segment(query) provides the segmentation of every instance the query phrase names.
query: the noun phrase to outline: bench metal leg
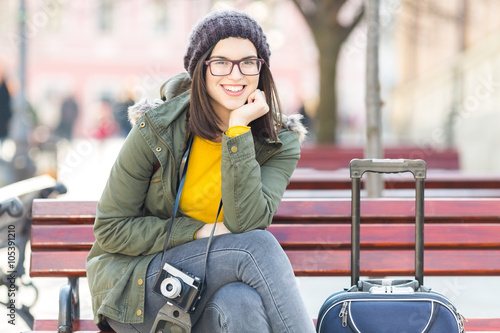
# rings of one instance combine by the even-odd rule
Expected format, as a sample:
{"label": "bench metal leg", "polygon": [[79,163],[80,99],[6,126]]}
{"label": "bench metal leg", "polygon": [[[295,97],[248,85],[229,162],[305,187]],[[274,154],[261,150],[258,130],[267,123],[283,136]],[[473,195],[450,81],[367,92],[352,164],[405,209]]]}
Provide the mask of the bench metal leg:
{"label": "bench metal leg", "polygon": [[73,320],[80,317],[79,287],[79,282],[78,278],[69,278],[67,284],[61,287],[60,291],[59,300],[59,308],[58,329],[58,333],[73,333]]}

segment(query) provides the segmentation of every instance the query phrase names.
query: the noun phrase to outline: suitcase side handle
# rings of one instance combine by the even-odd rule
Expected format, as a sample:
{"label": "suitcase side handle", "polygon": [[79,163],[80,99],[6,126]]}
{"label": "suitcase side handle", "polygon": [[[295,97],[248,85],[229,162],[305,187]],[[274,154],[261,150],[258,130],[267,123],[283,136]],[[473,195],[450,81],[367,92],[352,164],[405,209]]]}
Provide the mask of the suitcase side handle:
{"label": "suitcase side handle", "polygon": [[350,174],[351,178],[361,178],[365,172],[386,173],[395,173],[410,172],[414,175],[415,179],[426,179],[426,161],[419,159],[412,160],[408,159],[353,159],[350,163]]}
{"label": "suitcase side handle", "polygon": [[415,278],[423,287],[424,255],[424,186],[426,174],[426,163],[422,160],[392,159],[353,159],[350,163],[350,170],[352,187],[351,210],[352,219],[351,230],[351,285],[358,285],[360,276],[360,184],[362,175],[366,172],[387,173],[391,173],[412,172],[416,180],[415,217]]}

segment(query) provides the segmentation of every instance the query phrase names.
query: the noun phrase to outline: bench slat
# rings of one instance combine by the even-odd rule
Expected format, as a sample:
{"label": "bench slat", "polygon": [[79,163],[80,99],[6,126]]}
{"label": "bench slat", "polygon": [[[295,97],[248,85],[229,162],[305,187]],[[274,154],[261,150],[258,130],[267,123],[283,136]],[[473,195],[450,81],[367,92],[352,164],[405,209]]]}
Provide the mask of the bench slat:
{"label": "bench slat", "polygon": [[[492,318],[478,318],[476,319],[469,319],[465,324],[465,328],[467,332],[500,331],[500,319]],[[98,332],[97,328],[91,319],[75,319],[74,326],[75,331],[87,331]],[[34,326],[34,331],[56,331],[57,325],[57,320],[36,320]]]}
{"label": "bench slat", "polygon": [[[425,217],[426,223],[460,223],[474,221],[488,223],[498,223],[500,216],[500,198],[466,199],[459,198],[451,199],[438,199],[434,198],[425,200]],[[351,223],[351,199],[309,200],[300,200],[288,199],[282,201],[274,218],[273,223],[313,222],[318,223]],[[36,199],[33,203],[33,224],[58,224],[70,222],[77,224],[94,224],[97,201],[71,201]],[[414,221],[414,199],[402,199],[362,199],[361,209],[362,223],[375,223],[383,221],[387,223],[405,222],[409,223]]]}
{"label": "bench slat", "polygon": [[[500,189],[500,174],[476,174],[466,173],[454,170],[428,170],[425,185],[425,189]],[[338,170],[326,170],[296,169],[292,175],[287,190],[351,190],[351,181],[348,169]],[[407,173],[402,174],[386,174],[382,175],[385,189],[413,189],[415,186],[415,181],[412,174]],[[361,179],[361,186],[364,187],[364,179]]]}
{"label": "bench slat", "polygon": [[[485,222],[498,222],[500,215],[500,198],[482,199],[446,199],[425,199],[425,223],[482,221]],[[311,200],[295,200],[291,199],[282,201],[273,222],[283,221],[304,220],[332,222],[351,221],[351,199]],[[415,203],[413,199],[362,199],[361,203],[361,216],[362,222],[371,223],[383,221],[388,222],[414,222]]]}
{"label": "bench slat", "polygon": [[[424,257],[424,271],[426,276],[485,276],[500,275],[500,250],[426,250]],[[296,276],[350,276],[350,250],[288,250],[286,252],[292,264]],[[85,277],[85,262],[88,251],[41,251],[32,253],[30,276],[35,277]],[[414,274],[414,250],[368,250],[361,253],[361,275],[384,276],[391,275],[406,276]]]}
{"label": "bench slat", "polygon": [[41,252],[31,252],[31,259],[30,276],[33,277],[85,277],[86,275],[85,269],[86,263],[86,258],[88,255],[88,251],[45,251]]}
{"label": "bench slat", "polygon": [[[92,319],[74,319],[73,324],[73,329],[75,333],[79,331],[96,332],[101,332],[94,323]],[[34,324],[33,331],[40,332],[57,332],[58,322],[57,320],[35,320]]]}
{"label": "bench slat", "polygon": [[[488,224],[430,224],[424,226],[424,239],[425,249],[451,248],[462,249],[487,248],[500,249],[500,225]],[[299,248],[351,248],[351,225],[327,225],[323,224],[295,225],[275,224],[266,229],[273,233],[284,249]],[[361,248],[400,248],[415,249],[415,227],[411,224],[366,224],[360,226],[360,234]]]}
{"label": "bench slat", "polygon": [[[309,168],[331,170],[346,168],[352,159],[364,156],[364,151],[363,147],[357,146],[353,146],[321,144],[306,145],[301,148],[301,157],[298,162],[297,168]],[[413,147],[409,146],[403,147],[400,146],[396,147],[384,147],[384,158],[399,159],[397,158],[414,159],[425,159],[428,169],[441,169],[458,170],[460,166],[458,152],[454,149],[450,148],[437,150],[419,147]]]}
{"label": "bench slat", "polygon": [[[500,275],[498,264],[500,260],[500,250],[472,250],[468,251],[450,250],[427,250],[424,255],[424,275],[429,276],[483,276]],[[297,276],[350,276],[350,250],[318,250],[314,251],[298,250],[286,251]],[[361,275],[376,276],[386,276],[390,275],[405,276],[414,275],[414,251],[408,250],[393,250],[387,251],[370,250],[362,251],[360,259]]]}
{"label": "bench slat", "polygon": [[95,240],[92,225],[80,225],[33,225],[31,233],[31,247],[32,251],[47,250],[90,250],[91,247]]}
{"label": "bench slat", "polygon": [[[42,220],[44,223],[53,224],[67,223],[70,222],[76,224],[92,224],[94,223],[97,206],[97,201],[78,201],[50,199],[46,199],[42,200],[34,200],[32,208],[32,213],[33,223],[35,224]],[[65,221],[61,221],[62,218]]]}
{"label": "bench slat", "polygon": [[[500,249],[500,225],[488,224],[430,224],[425,226],[424,237],[426,249],[435,248],[495,248]],[[350,225],[335,225],[317,224],[299,225],[275,224],[266,229],[273,233],[284,249],[299,248],[350,248],[350,237],[351,229]],[[33,251],[54,250],[89,250],[95,240],[92,225],[33,225],[32,230],[31,246]],[[382,224],[367,224],[361,226],[361,248],[414,248],[414,226],[410,224],[393,224],[389,226]]]}
{"label": "bench slat", "polygon": [[475,319],[470,318],[472,319],[467,319],[467,320],[464,324],[466,332],[475,332],[494,331],[499,332],[500,330],[500,318],[473,318]]}

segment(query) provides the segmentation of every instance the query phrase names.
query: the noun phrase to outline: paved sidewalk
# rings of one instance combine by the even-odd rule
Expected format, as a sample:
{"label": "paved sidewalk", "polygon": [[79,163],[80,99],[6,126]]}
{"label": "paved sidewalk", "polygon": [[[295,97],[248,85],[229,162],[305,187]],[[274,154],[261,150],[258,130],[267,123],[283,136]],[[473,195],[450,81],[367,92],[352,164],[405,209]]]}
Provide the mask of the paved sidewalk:
{"label": "paved sidewalk", "polygon": [[[492,292],[500,283],[500,277],[426,277],[426,285],[447,296],[465,317],[475,318],[486,317],[498,317],[500,310],[500,304],[497,293]],[[323,302],[330,294],[342,290],[349,285],[350,279],[346,277],[335,278],[323,277],[312,277],[308,278],[297,278],[298,284],[311,317],[317,317],[319,309]],[[58,296],[59,288],[67,282],[62,278],[37,278],[32,280],[40,291],[39,299],[32,309],[35,318],[44,319],[56,319],[58,314]],[[90,297],[86,279],[81,279],[80,284],[81,306],[81,318],[92,318]],[[3,321],[0,324],[0,332],[15,333],[24,331],[29,328],[18,319],[14,328]]]}

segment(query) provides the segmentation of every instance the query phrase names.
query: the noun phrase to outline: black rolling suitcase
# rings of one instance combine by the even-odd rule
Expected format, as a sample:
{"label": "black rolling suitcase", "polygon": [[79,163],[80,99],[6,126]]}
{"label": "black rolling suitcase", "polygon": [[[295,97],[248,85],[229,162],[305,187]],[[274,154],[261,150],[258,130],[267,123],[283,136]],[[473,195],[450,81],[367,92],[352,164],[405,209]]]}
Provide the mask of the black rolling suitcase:
{"label": "black rolling suitcase", "polygon": [[[317,332],[324,333],[360,332],[365,333],[441,333],[464,332],[463,319],[448,299],[442,295],[432,291],[423,285],[423,259],[424,191],[424,183],[426,175],[426,165],[423,160],[381,159],[376,160],[362,159],[355,159],[350,162],[350,171],[352,186],[352,199],[351,208],[352,218],[351,241],[352,245],[351,262],[351,287],[328,297],[320,309],[317,324]],[[360,179],[365,172],[390,173],[411,172],[416,180],[416,202],[415,207],[416,215],[415,250],[415,280],[391,280],[385,279],[360,281],[360,269],[359,265],[360,251]]]}

